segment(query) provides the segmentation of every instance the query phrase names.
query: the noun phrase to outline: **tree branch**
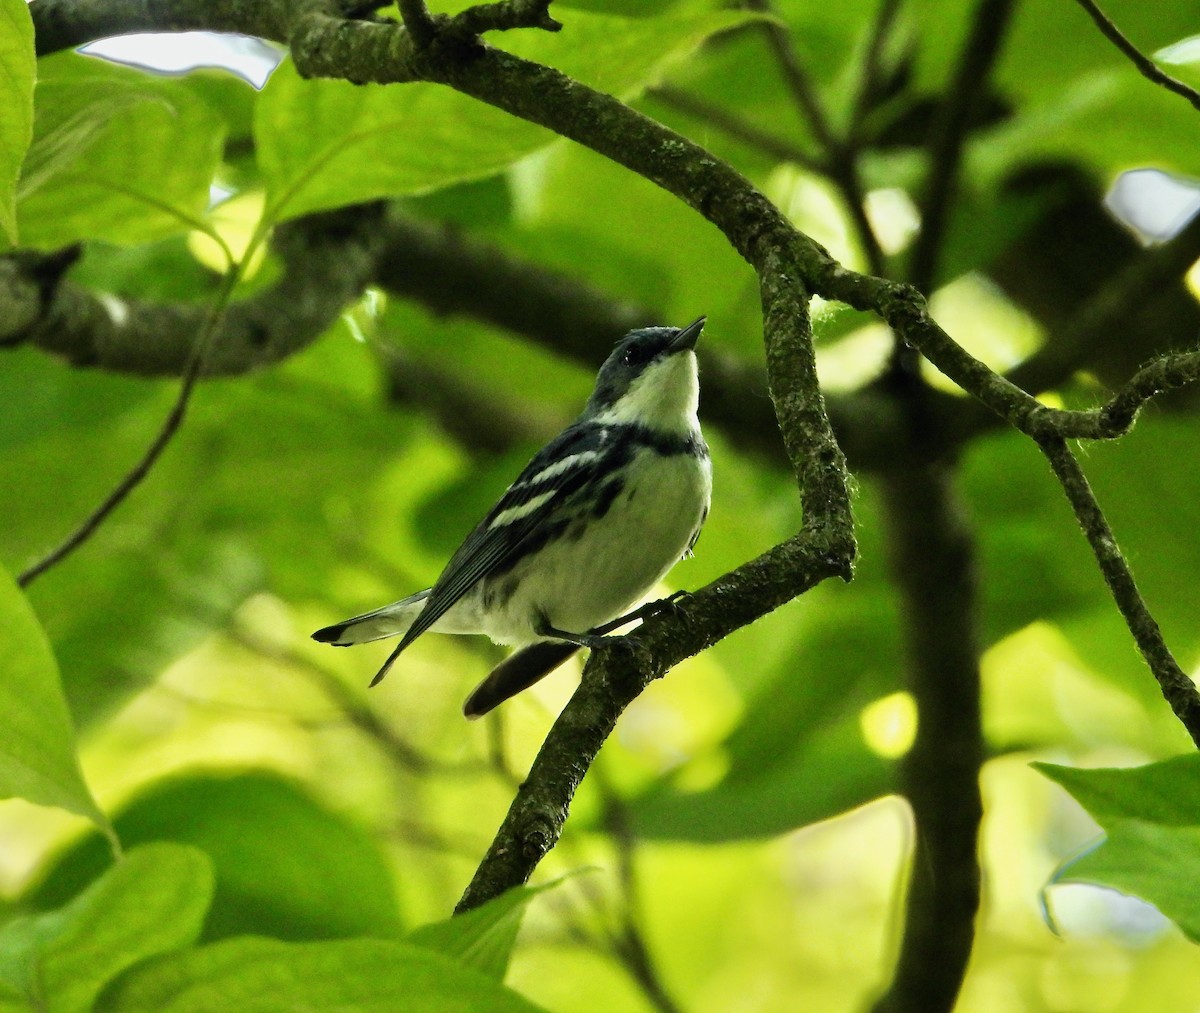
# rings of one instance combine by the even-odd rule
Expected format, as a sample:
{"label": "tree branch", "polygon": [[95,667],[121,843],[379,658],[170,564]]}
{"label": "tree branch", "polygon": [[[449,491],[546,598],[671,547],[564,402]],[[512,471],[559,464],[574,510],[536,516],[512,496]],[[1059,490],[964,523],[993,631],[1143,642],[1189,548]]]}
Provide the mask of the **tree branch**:
{"label": "tree branch", "polygon": [[536,28],[551,32],[559,32],[563,26],[548,13],[552,0],[501,0],[501,2],[480,4],[466,9],[448,20],[447,29],[453,33],[475,37],[489,31],[504,31],[523,28]]}
{"label": "tree branch", "polygon": [[[575,788],[622,711],[644,686],[684,659],[831,576],[848,576],[855,552],[845,465],[829,427],[815,373],[807,312],[812,292],[880,315],[953,379],[1012,424],[1032,434],[1058,415],[966,353],[929,317],[923,297],[911,287],[847,271],[820,246],[798,231],[742,176],[698,146],[620,103],[559,73],[480,43],[464,48],[461,38],[437,34],[425,47],[415,47],[410,33],[395,25],[344,21],[296,0],[270,6],[281,30],[270,37],[290,43],[299,73],[382,83],[416,80],[439,82],[585,145],[665,188],[717,226],[759,274],[770,394],[801,494],[805,524],[797,535],[697,593],[677,617],[660,615],[639,629],[638,644],[619,643],[591,657],[580,687],[550,732],[491,849],[459,906],[465,910],[527,879],[540,858],[556,842]],[[185,8],[195,0],[174,0]]]}
{"label": "tree branch", "polygon": [[288,25],[298,9],[319,4],[322,0],[277,0],[271,3],[252,0],[94,0],[37,0],[31,6],[36,28],[35,45],[38,56],[85,45],[103,38],[134,33],[200,31],[231,32],[281,41],[286,39]]}
{"label": "tree branch", "polygon": [[825,541],[820,528],[807,523],[800,533],[698,591],[677,608],[650,618],[638,630],[634,644],[622,639],[588,659],[580,685],[552,727],[488,851],[455,911],[463,913],[512,887],[524,883],[559,838],[575,791],[622,712],[644,689],[680,661],[699,652],[831,576],[844,576],[845,546]]}
{"label": "tree branch", "polygon": [[918,706],[917,736],[901,764],[901,786],[914,814],[915,838],[901,950],[890,987],[874,1006],[876,1013],[931,1013],[953,1009],[970,957],[980,893],[977,841],[983,809],[978,779],[985,755],[981,707],[979,604],[972,531],[954,486],[954,468],[943,461],[921,466],[901,461],[883,479],[893,576],[899,590],[908,657],[908,685]]}
{"label": "tree branch", "polygon": [[809,293],[800,279],[820,272],[819,263],[833,263],[825,251],[795,231],[783,215],[738,173],[696,145],[623,105],[553,70],[485,46],[465,52],[457,41],[437,38],[424,48],[414,48],[410,34],[393,26],[343,20],[307,10],[298,15],[288,36],[297,69],[304,75],[327,74],[383,83],[419,78],[442,83],[586,145],[664,187],[713,222],[760,275],[770,394],[800,491],[806,522],[797,536],[699,593],[686,612],[695,621],[683,630],[664,631],[661,617],[646,624],[638,650],[598,652],[589,662],[579,691],[555,724],[459,909],[467,909],[525,880],[558,837],[573,791],[620,714],[643,686],[676,663],[833,575],[848,578],[855,549],[845,462],[829,427],[817,381],[807,309]]}
{"label": "tree branch", "polygon": [[1200,111],[1200,92],[1165,73],[1125,37],[1111,20],[1099,8],[1092,0],[1075,0],[1086,11],[1103,35],[1107,38],[1132,62],[1141,74],[1154,83],[1181,96],[1191,103],[1196,109]]}
{"label": "tree branch", "polygon": [[1145,661],[1159,683],[1163,696],[1196,745],[1200,748],[1200,695],[1191,679],[1179,666],[1164,641],[1160,629],[1143,600],[1126,560],[1075,456],[1061,436],[1048,434],[1039,439],[1038,443],[1059,480],[1093,552],[1118,608],[1125,620]]}
{"label": "tree branch", "polygon": [[1116,439],[1129,431],[1142,407],[1147,401],[1160,394],[1200,381],[1200,351],[1163,356],[1145,366],[1105,404],[1096,409],[1077,411],[1054,410],[1043,408],[1027,417],[1021,429],[1039,441],[1044,437],[1088,439]]}
{"label": "tree branch", "polygon": [[[279,282],[228,308],[203,365],[203,376],[237,375],[286,358],[318,338],[362,291],[374,273],[379,255],[378,229],[383,205],[366,205],[303,218],[276,229],[272,248],[284,263]],[[0,344],[31,344],[79,366],[93,366],[148,376],[181,375],[193,360],[197,338],[203,332],[208,311],[203,304],[157,303],[99,295],[66,279],[52,287],[35,315],[22,310],[16,317],[23,325],[0,336]],[[0,319],[27,304],[37,278],[33,274],[21,289],[15,283],[0,287]],[[0,257],[0,267],[11,273],[20,269],[19,260]]]}

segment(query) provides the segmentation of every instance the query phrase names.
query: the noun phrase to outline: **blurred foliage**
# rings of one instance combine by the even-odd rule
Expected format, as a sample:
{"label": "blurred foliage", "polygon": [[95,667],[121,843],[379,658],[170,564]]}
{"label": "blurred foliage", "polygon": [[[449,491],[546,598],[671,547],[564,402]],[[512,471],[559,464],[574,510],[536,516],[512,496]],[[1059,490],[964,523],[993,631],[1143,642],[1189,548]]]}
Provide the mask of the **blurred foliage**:
{"label": "blurred foliage", "polygon": [[[591,374],[513,336],[371,292],[317,343],[271,370],[201,385],[182,431],[143,485],[80,551],[21,593],[0,583],[0,793],[84,815],[47,815],[17,800],[0,807],[0,872],[9,918],[0,931],[0,1009],[126,1010],[325,1009],[649,1010],[656,1005],[627,941],[634,930],[666,990],[688,1011],[853,1009],[887,986],[912,835],[894,769],[912,736],[912,701],[904,694],[901,618],[887,558],[879,490],[863,476],[856,501],[862,559],[852,586],[824,586],[679,667],[630,707],[579,794],[563,840],[539,870],[540,881],[592,866],[548,890],[519,891],[463,919],[446,920],[577,672],[571,665],[475,726],[460,720],[460,699],[501,654],[489,644],[424,637],[381,688],[364,691],[386,644],[337,653],[308,641],[309,630],[421,588],[536,447],[484,459],[386,392],[391,350],[470,381],[553,428],[579,410]],[[196,237],[215,230],[232,242],[290,216],[381,196],[679,322],[708,313],[707,342],[746,362],[759,359],[756,279],[711,226],[664,192],[586,150],[432,85],[378,88],[302,81],[285,61],[260,93],[229,74],[203,70],[169,78],[71,53],[39,61],[33,126],[21,124],[35,80],[23,0],[2,0],[0,42],[0,231],[25,248],[88,242],[73,279],[98,291],[194,303],[215,291]],[[973,441],[959,462],[963,496],[979,546],[987,735],[984,907],[960,1010],[1193,1011],[1200,984],[1194,948],[1147,900],[1195,938],[1200,929],[1194,757],[1146,671],[1042,457],[1022,438],[999,432]],[[1041,205],[1000,185],[1029,163],[1067,160],[1103,183],[1138,165],[1200,177],[1195,110],[1143,80],[1068,1],[1022,2],[992,85],[1001,115],[967,145],[961,200],[951,217],[937,315],[976,355],[1002,368],[1033,352],[1047,336],[985,278],[992,258],[1019,237]],[[817,239],[853,266],[863,265],[842,205],[826,183],[645,89],[666,81],[810,152],[812,133],[771,61],[758,20],[711,0],[591,0],[555,6],[563,33],[519,33],[496,41],[625,97],[735,164]],[[18,347],[0,357],[0,564],[15,574],[60,541],[138,458],[172,402],[177,382],[100,374]],[[1170,644],[1189,670],[1200,661],[1196,600],[1200,420],[1152,407],[1128,439],[1088,449],[1084,463]],[[973,7],[953,0],[910,0],[880,58],[902,86],[873,112],[862,166],[880,231],[907,242],[923,170],[921,114],[944,93]],[[801,518],[791,477],[737,451],[713,430],[714,506],[696,555],[670,573],[671,587],[698,587],[795,532]],[[776,7],[837,125],[850,117],[877,0],[781,0]],[[817,312],[822,376],[832,390],[861,386],[887,351],[859,315]],[[1197,33],[1194,4],[1107,0],[1104,8],[1130,36],[1160,50]],[[85,818],[104,822],[92,794],[128,850],[118,862]],[[1110,839],[1096,850],[1099,828],[1068,795],[1029,768],[1031,758],[1081,801]]]}

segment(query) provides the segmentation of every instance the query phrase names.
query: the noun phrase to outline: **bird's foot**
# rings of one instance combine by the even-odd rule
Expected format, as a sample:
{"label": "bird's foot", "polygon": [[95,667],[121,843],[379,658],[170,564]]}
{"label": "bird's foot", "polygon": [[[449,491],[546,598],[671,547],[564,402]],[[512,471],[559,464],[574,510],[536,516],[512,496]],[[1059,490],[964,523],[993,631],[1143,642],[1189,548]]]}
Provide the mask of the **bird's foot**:
{"label": "bird's foot", "polygon": [[691,596],[690,591],[675,591],[665,598],[649,602],[632,611],[581,634],[561,630],[553,626],[546,615],[541,616],[534,630],[541,636],[558,639],[594,650],[619,645],[635,648],[640,642],[632,633],[614,637],[608,634],[634,621],[644,620],[668,610],[677,614],[686,614],[681,612],[679,602]]}

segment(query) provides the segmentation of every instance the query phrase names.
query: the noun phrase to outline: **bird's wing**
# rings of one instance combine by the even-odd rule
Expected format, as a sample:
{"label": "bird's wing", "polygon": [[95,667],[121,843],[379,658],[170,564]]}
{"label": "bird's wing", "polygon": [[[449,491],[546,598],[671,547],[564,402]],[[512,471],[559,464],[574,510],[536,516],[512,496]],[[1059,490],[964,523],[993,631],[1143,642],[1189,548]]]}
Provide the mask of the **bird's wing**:
{"label": "bird's wing", "polygon": [[620,441],[610,441],[606,428],[579,422],[565,430],[537,454],[451,558],[432,589],[424,609],[405,634],[389,662],[431,626],[480,580],[499,568],[541,530],[548,519],[600,477],[613,462],[612,455],[621,453]]}

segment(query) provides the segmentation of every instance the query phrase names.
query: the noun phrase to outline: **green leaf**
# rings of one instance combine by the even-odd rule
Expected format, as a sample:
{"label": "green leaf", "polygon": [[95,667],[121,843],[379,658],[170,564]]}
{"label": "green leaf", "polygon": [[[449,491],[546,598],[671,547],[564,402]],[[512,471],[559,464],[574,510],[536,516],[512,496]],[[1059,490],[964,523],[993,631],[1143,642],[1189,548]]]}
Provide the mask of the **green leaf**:
{"label": "green leaf", "polygon": [[512,889],[477,908],[443,921],[421,926],[406,937],[406,942],[439,952],[479,971],[497,981],[503,981],[526,907],[536,895],[557,885],[558,881],[537,887],[521,887]]}
{"label": "green leaf", "polygon": [[1200,942],[1200,755],[1191,754],[1135,768],[1084,770],[1041,763],[1032,766],[1067,789],[1107,831],[1102,846],[1064,865],[1053,877],[1053,882],[1091,882],[1148,900],[1180,927],[1193,941]]}
{"label": "green leaf", "polygon": [[1169,918],[1194,942],[1200,943],[1200,826],[1169,827],[1137,820],[1115,821],[1101,846],[1062,868],[1055,878],[1055,882],[1091,883],[1134,895],[1152,903]]}
{"label": "green leaf", "polygon": [[252,938],[237,938],[168,957],[134,970],[110,991],[99,1009],[119,1013],[207,1013],[225,1008],[243,1013],[277,1013],[281,1010],[310,1010],[325,1013],[441,1013],[484,1011],[491,1013],[531,1013],[539,1008],[483,975],[445,956],[416,947],[388,941],[360,940],[299,944]]}
{"label": "green leaf", "polygon": [[41,61],[33,142],[26,157],[17,194],[17,209],[23,244],[44,247],[57,246],[84,239],[101,239],[124,244],[148,241],[187,231],[204,214],[223,145],[224,125],[206,102],[176,82],[74,53],[62,53]]}
{"label": "green leaf", "polygon": [[84,781],[77,756],[74,729],[62,691],[57,666],[48,641],[27,600],[6,571],[0,570],[0,657],[4,657],[4,678],[0,680],[0,798],[19,797],[41,805],[57,806],[92,820],[99,827],[107,831],[109,826]]}
{"label": "green leaf", "polygon": [[1192,35],[1154,53],[1152,58],[1163,67],[1166,71],[1179,80],[1194,87],[1200,86],[1200,35]]}
{"label": "green leaf", "polygon": [[[355,86],[345,81],[303,80],[286,60],[273,74],[259,98],[255,128],[259,165],[268,183],[268,217],[274,220],[389,195],[418,194],[456,183],[490,176],[556,139],[556,134],[441,86],[426,83]],[[573,11],[564,14],[566,29],[557,35],[535,32],[515,34],[504,43],[520,56],[556,67],[599,90],[623,97],[631,96],[711,34],[745,22],[756,15],[745,12],[711,12],[632,19]]]}
{"label": "green leaf", "polygon": [[87,1013],[104,986],[127,968],[144,959],[188,945],[197,938],[212,892],[212,870],[206,855],[195,849],[162,842],[134,849],[69,904],[54,912],[10,922],[0,932],[0,978],[34,1007],[61,1013]]}
{"label": "green leaf", "polygon": [[[166,839],[199,847],[212,859],[216,879],[215,892],[204,930],[205,940],[252,933],[292,940],[325,939],[359,935],[386,936],[399,932],[393,878],[376,844],[366,831],[328,811],[295,785],[268,773],[249,773],[232,776],[195,776],[156,784],[113,820],[126,844]],[[103,869],[106,854],[101,839],[94,837],[78,844],[62,857],[27,903],[43,908],[55,906]]]}
{"label": "green leaf", "polygon": [[1137,819],[1169,826],[1200,826],[1200,754],[1182,756],[1139,767],[1083,769],[1036,762],[1034,767],[1061,785],[1075,797],[1104,828],[1121,819]]}
{"label": "green leaf", "polygon": [[36,68],[33,26],[26,0],[0,0],[0,107],[5,111],[0,120],[0,228],[14,246],[18,240],[15,201],[16,182],[33,132],[33,97]]}

